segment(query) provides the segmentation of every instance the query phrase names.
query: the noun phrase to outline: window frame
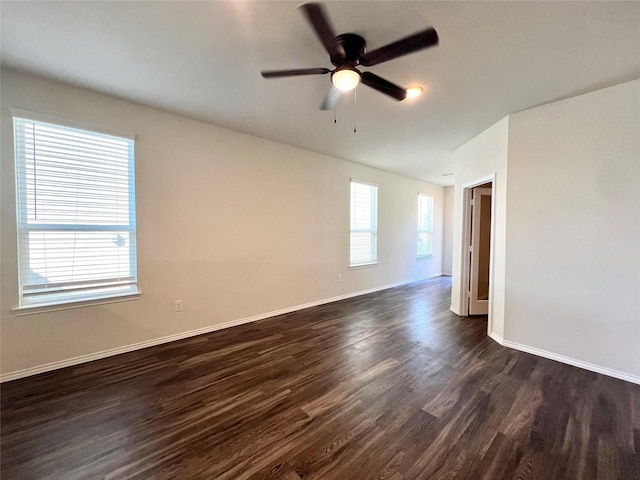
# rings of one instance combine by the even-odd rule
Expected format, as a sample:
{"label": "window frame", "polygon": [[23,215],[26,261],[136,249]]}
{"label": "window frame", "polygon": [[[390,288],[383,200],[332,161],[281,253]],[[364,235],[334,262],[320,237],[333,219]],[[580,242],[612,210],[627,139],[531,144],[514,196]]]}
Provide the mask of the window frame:
{"label": "window frame", "polygon": [[[124,301],[139,298],[137,266],[137,232],[135,174],[135,135],[131,134],[98,128],[85,124],[15,108],[9,108],[12,119],[14,150],[17,252],[18,307],[12,309],[19,314],[34,313],[77,307],[79,306]],[[84,134],[113,137],[127,142],[127,171],[125,179],[127,186],[128,223],[88,223],[69,223],[68,219],[44,223],[29,223],[29,207],[26,202],[27,189],[26,180],[27,157],[18,151],[19,143],[18,122],[23,122],[49,125],[54,128],[77,130]],[[129,275],[115,279],[106,277],[67,282],[61,281],[53,282],[57,287],[47,292],[48,286],[44,284],[41,294],[25,292],[25,288],[32,291],[38,290],[36,284],[31,284],[22,277],[30,267],[29,244],[24,242],[29,232],[48,232],[95,232],[126,231],[128,235]],[[109,286],[104,284],[110,280]],[[35,299],[29,299],[32,294]]]}
{"label": "window frame", "polygon": [[[351,178],[350,183],[350,232],[349,255],[349,269],[364,267],[373,266],[378,265],[378,185],[374,183],[357,179]],[[355,209],[353,194],[353,190],[354,184],[369,187],[373,193],[370,206],[370,224],[369,228],[360,228],[354,229],[353,225]],[[373,255],[363,261],[354,261],[353,256],[353,237],[354,233],[358,234],[367,233],[371,235],[371,248]]]}
{"label": "window frame", "polygon": [[[416,249],[416,259],[422,259],[431,258],[433,255],[433,227],[434,205],[434,199],[432,195],[426,194],[418,191],[418,203]],[[420,253],[421,235],[428,234],[430,238],[429,244],[430,248],[427,253]],[[422,220],[423,216],[422,211],[423,207],[422,202],[423,198],[428,200],[427,210],[430,210],[428,218],[429,220],[427,225],[422,225]]]}

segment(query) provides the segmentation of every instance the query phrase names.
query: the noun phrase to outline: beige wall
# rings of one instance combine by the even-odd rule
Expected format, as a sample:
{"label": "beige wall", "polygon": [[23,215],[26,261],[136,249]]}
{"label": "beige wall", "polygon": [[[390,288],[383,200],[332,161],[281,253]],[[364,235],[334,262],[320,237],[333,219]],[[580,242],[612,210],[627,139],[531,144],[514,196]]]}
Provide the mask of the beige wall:
{"label": "beige wall", "polygon": [[452,310],[460,312],[464,290],[462,276],[463,186],[495,172],[495,220],[492,336],[505,345],[640,383],[640,79],[514,114],[502,120],[456,151],[456,189],[454,215],[454,237]]}
{"label": "beige wall", "polygon": [[640,81],[634,81],[522,112],[511,116],[509,126],[509,147],[505,332],[507,340],[635,376],[640,379]]}
{"label": "beige wall", "polygon": [[455,190],[454,186],[449,186],[444,189],[444,205],[443,240],[443,262],[442,273],[445,275],[452,275],[453,244],[453,218],[454,212]]}
{"label": "beige wall", "polygon": [[[1,96],[2,149],[1,154],[1,342],[3,374],[216,325],[316,301],[442,274],[442,230],[435,231],[433,258],[416,261],[417,192],[428,193],[434,197],[435,225],[443,225],[444,188],[430,184],[208,125],[85,90],[10,71],[2,71]],[[14,176],[10,106],[114,130],[136,133],[136,168],[139,287],[143,293],[139,300],[17,317],[11,310],[17,303],[17,283]],[[349,181],[351,177],[379,184],[379,265],[349,270]],[[173,313],[173,301],[182,298],[185,312]],[[335,281],[339,273],[344,281]]]}
{"label": "beige wall", "polygon": [[459,148],[455,153],[455,195],[453,225],[453,234],[452,297],[451,302],[452,310],[459,314],[466,314],[462,307],[465,288],[462,281],[463,237],[463,208],[464,188],[479,183],[483,179],[495,175],[493,200],[495,217],[495,231],[492,272],[493,280],[493,290],[490,315],[492,320],[489,333],[502,339],[504,332],[505,251],[507,196],[507,162],[509,118],[506,117],[482,133]]}

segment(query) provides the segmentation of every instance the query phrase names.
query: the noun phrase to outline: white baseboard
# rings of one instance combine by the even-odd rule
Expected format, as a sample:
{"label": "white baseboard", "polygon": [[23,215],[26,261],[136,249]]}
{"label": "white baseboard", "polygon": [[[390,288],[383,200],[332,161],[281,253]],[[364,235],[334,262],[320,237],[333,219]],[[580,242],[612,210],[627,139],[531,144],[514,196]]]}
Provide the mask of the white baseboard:
{"label": "white baseboard", "polygon": [[[54,370],[76,365],[149,347],[183,339],[264,319],[308,308],[376,292],[428,279],[427,278],[395,283],[360,291],[323,299],[235,320],[202,328],[161,337],[115,348],[75,357],[38,366],[15,371],[0,375],[0,383],[35,375]],[[433,278],[440,275],[436,275],[428,278]]]}
{"label": "white baseboard", "polygon": [[551,352],[533,347],[505,340],[492,332],[488,335],[501,345],[510,348],[552,360],[612,377],[640,385],[640,376],[633,375],[580,360]]}
{"label": "white baseboard", "polygon": [[450,307],[450,311],[451,311],[455,314],[459,316],[463,316],[460,312],[458,308],[452,305]]}
{"label": "white baseboard", "polygon": [[499,336],[495,333],[493,332],[489,332],[488,335],[491,338],[501,345],[505,346],[504,345],[504,341],[503,338]]}

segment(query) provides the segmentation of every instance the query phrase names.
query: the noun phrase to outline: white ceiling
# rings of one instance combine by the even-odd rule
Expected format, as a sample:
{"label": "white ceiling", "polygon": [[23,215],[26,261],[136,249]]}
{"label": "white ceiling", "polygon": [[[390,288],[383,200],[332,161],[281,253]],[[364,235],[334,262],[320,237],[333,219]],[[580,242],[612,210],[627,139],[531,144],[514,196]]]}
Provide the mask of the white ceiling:
{"label": "white ceiling", "polygon": [[[333,112],[317,109],[330,84],[329,75],[264,80],[259,70],[316,67],[331,67],[327,55],[294,2],[183,2],[1,2],[0,7],[1,23],[1,58],[3,65],[54,78],[239,131],[444,185],[453,184],[452,177],[441,176],[452,171],[452,151],[509,113],[640,77],[640,2],[416,2],[329,2],[326,7],[338,33],[352,32],[365,36],[370,50],[432,25],[439,33],[440,45],[368,69],[400,86],[423,85],[426,95],[400,103],[366,87],[359,87],[356,110],[351,94],[340,100],[337,110],[338,124],[333,124]],[[358,132],[352,133],[356,115]]]}

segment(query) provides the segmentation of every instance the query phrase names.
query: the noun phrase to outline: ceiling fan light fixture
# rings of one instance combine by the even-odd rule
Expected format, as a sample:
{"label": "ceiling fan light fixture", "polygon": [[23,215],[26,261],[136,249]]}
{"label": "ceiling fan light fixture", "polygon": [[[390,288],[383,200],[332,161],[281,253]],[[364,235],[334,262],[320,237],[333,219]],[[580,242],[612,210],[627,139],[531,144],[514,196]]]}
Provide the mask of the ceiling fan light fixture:
{"label": "ceiling fan light fixture", "polygon": [[405,98],[415,98],[423,94],[424,93],[424,89],[422,87],[418,86],[413,86],[406,89],[407,97]]}
{"label": "ceiling fan light fixture", "polygon": [[359,72],[354,69],[348,68],[342,68],[337,70],[332,74],[331,79],[334,86],[339,90],[344,92],[353,90],[360,82],[360,76]]}

